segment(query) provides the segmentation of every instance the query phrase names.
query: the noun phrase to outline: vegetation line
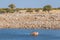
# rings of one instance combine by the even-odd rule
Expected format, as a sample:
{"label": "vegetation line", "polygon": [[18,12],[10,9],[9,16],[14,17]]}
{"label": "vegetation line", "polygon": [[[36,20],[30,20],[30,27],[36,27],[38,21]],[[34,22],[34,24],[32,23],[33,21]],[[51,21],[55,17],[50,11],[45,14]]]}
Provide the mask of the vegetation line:
{"label": "vegetation line", "polygon": [[26,10],[26,12],[31,12],[29,13],[33,12],[34,9],[36,11],[34,12],[39,12],[39,10],[41,10],[49,12],[51,10],[60,10],[60,8],[52,8],[52,6],[50,5],[46,5],[42,8],[16,8],[15,4],[11,4],[7,6],[10,8],[0,8],[0,13],[10,13],[19,12],[21,10]]}

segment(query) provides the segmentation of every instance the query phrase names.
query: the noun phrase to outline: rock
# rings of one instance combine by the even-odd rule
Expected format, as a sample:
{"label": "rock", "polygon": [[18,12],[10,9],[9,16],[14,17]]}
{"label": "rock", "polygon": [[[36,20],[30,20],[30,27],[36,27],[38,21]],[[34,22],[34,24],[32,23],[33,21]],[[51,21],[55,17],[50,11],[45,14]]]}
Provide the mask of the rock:
{"label": "rock", "polygon": [[38,36],[39,33],[37,32],[32,32],[31,35],[34,36]]}

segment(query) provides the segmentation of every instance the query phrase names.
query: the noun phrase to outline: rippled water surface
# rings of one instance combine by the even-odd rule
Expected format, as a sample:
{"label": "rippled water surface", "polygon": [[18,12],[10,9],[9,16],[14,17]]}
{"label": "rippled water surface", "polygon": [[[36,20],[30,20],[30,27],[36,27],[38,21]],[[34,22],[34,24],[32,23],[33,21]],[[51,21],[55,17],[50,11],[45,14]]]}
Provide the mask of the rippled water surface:
{"label": "rippled water surface", "polygon": [[[60,30],[51,30],[39,29],[0,29],[0,40],[60,40]],[[33,32],[39,32],[39,35],[34,37],[35,36],[29,35]]]}

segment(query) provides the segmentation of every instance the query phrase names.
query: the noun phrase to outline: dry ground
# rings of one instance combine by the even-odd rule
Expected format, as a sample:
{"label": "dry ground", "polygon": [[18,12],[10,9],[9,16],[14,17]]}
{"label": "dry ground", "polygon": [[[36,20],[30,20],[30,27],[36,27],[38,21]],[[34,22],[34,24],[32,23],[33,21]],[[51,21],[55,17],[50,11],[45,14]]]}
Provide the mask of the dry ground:
{"label": "dry ground", "polygon": [[55,29],[60,29],[60,13],[41,13],[35,14],[31,14],[25,13],[27,14],[21,13],[22,14],[18,13],[7,13],[9,14],[6,13],[4,14],[0,14],[0,28],[28,28],[26,29],[31,28],[39,28],[37,29],[41,28],[52,29],[50,28]]}

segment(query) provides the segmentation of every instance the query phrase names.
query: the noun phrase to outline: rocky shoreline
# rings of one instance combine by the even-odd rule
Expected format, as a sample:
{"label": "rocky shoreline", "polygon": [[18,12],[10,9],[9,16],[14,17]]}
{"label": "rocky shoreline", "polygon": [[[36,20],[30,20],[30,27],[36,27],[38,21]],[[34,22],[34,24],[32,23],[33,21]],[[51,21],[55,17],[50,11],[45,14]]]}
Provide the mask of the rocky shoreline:
{"label": "rocky shoreline", "polygon": [[31,14],[25,13],[27,14],[14,13],[7,13],[9,14],[6,13],[4,14],[0,14],[0,28],[17,28],[30,29],[41,29],[39,28],[46,29],[60,29],[60,13],[55,13],[49,14],[51,13],[45,14],[47,13],[43,14],[42,13],[40,14]]}

